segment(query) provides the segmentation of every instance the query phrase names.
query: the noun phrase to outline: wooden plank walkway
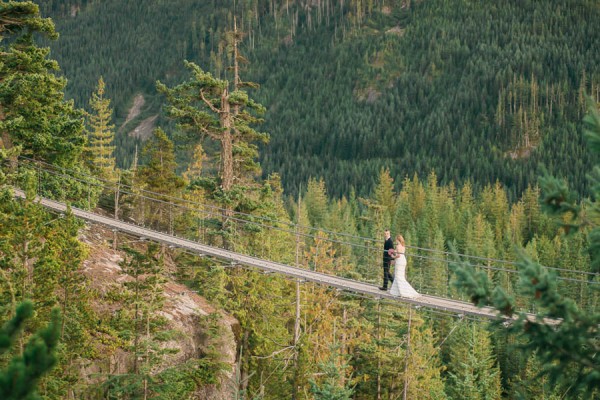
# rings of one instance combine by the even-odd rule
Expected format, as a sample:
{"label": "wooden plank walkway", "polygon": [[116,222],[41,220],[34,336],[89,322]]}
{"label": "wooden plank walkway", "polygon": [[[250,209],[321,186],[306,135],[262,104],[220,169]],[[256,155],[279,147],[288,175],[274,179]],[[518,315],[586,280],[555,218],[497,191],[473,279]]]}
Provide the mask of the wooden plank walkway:
{"label": "wooden plank walkway", "polygon": [[[346,291],[388,300],[411,304],[417,306],[442,310],[460,315],[470,315],[492,319],[505,317],[499,317],[496,310],[488,307],[479,308],[469,303],[428,295],[423,295],[415,299],[393,296],[386,292],[380,290],[374,285],[290,266],[285,264],[273,262],[210,246],[186,239],[166,234],[76,208],[71,207],[73,214],[77,217],[93,223],[101,224],[125,233],[184,249],[201,255],[205,255],[229,261],[233,264],[257,268],[270,272],[278,273],[304,281],[313,282]],[[65,204],[45,198],[37,198],[42,205],[57,212],[65,212],[67,208]],[[25,197],[24,191],[14,188],[15,196],[21,198]],[[533,320],[533,315],[528,317]]]}

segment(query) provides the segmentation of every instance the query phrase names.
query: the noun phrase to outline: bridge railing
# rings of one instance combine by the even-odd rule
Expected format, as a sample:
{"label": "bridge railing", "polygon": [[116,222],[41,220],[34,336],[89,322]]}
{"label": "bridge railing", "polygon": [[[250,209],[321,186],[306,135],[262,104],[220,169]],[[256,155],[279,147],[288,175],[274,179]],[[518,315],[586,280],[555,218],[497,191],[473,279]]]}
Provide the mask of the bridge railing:
{"label": "bridge railing", "polygon": [[[75,206],[82,208],[96,207],[95,211],[120,220],[212,246],[221,247],[251,256],[370,283],[380,285],[382,273],[383,240],[363,237],[295,224],[282,217],[224,210],[205,201],[200,201],[191,194],[186,198],[178,198],[165,193],[156,193],[141,189],[125,182],[110,182],[28,159],[21,158],[18,167],[34,174],[37,194],[63,201],[70,201],[69,192],[77,195]],[[408,271],[407,278],[419,293],[465,301],[469,301],[450,285],[452,275],[449,263],[455,256],[447,251],[407,246]],[[517,264],[513,261],[488,258],[471,255],[460,255],[515,297],[520,309],[531,312],[530,301],[515,294],[518,278]],[[597,282],[590,282],[593,274],[583,271],[552,268],[559,277],[560,290],[576,300],[583,308],[596,310],[598,306],[598,296],[594,292]],[[79,183],[79,190],[56,190],[60,181]],[[16,186],[25,180],[16,180]]]}

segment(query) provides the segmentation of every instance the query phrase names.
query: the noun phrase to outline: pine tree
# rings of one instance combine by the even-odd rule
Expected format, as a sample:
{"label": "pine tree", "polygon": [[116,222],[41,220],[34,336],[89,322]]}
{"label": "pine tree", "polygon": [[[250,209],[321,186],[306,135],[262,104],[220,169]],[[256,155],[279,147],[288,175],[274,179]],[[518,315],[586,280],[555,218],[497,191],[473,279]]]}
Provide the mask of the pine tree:
{"label": "pine tree", "polygon": [[171,203],[174,197],[178,197],[180,192],[184,185],[183,179],[176,174],[176,163],[173,143],[162,129],[156,128],[153,137],[144,145],[143,156],[147,159],[147,163],[141,166],[137,174],[138,183],[143,189],[154,193],[151,197],[157,197],[156,201],[145,200],[143,204],[140,199],[140,206],[144,215],[144,223],[173,232],[176,207]]}
{"label": "pine tree", "polygon": [[500,372],[493,354],[492,343],[488,333],[476,323],[463,322],[455,332],[449,344],[450,350],[450,357],[448,369],[449,376],[448,383],[448,393],[451,398],[470,400],[492,400],[501,398]]}
{"label": "pine tree", "polygon": [[89,159],[90,169],[97,172],[100,177],[106,180],[113,181],[115,178],[114,135],[114,126],[111,122],[112,116],[112,110],[110,107],[110,99],[104,97],[105,89],[105,82],[101,76],[98,81],[96,92],[92,94],[90,101],[90,105],[92,112],[87,114],[88,134],[88,144],[86,149]]}
{"label": "pine tree", "polygon": [[164,329],[165,319],[159,312],[164,306],[164,295],[163,286],[166,281],[164,274],[163,258],[159,254],[159,247],[155,244],[150,244],[143,252],[127,247],[123,250],[128,254],[121,264],[124,272],[129,275],[132,279],[124,283],[124,292],[120,293],[123,301],[126,306],[122,311],[124,327],[130,339],[130,348],[132,359],[129,373],[110,377],[103,385],[109,398],[149,398],[157,392],[158,383],[153,380],[153,373],[164,357],[170,350],[162,345],[173,337],[170,332]]}
{"label": "pine tree", "polygon": [[[34,32],[39,32],[47,35],[52,39],[56,39],[58,36],[54,29],[54,23],[49,19],[44,19],[40,17],[38,5],[32,2],[20,2],[12,1],[8,2],[2,1],[0,12],[0,44],[7,38],[11,38],[16,41],[31,42],[31,37]],[[3,125],[7,119],[9,124],[11,118],[10,113],[12,108],[10,102],[3,98],[0,104],[0,127],[2,148],[9,149],[14,145],[12,136],[9,131],[7,126]],[[4,61],[0,68],[2,78],[0,78],[0,87],[4,95],[10,81],[14,79],[15,67],[10,67],[5,64],[16,50],[11,49],[10,53],[4,53],[4,46],[2,49]],[[9,91],[7,95],[13,95]]]}
{"label": "pine tree", "polygon": [[212,74],[201,69],[198,65],[186,61],[185,65],[192,74],[192,78],[188,81],[171,88],[159,82],[156,89],[167,97],[168,104],[166,108],[167,114],[178,122],[178,126],[198,138],[207,137],[219,144],[219,181],[207,180],[205,184],[214,198],[224,207],[223,218],[224,244],[228,246],[228,222],[237,203],[245,198],[246,185],[252,182],[252,178],[261,171],[256,160],[258,153],[256,142],[267,142],[268,135],[257,131],[252,126],[261,122],[259,115],[265,112],[264,107],[252,100],[243,88],[256,85],[241,81],[239,73],[239,62],[244,59],[238,52],[238,46],[241,36],[235,29],[230,35],[230,46],[233,52],[233,68],[234,80],[232,85],[229,81],[215,78]]}
{"label": "pine tree", "polygon": [[13,198],[12,192],[8,190],[4,191],[4,201],[0,205],[0,262],[3,272],[3,278],[8,290],[4,292],[0,303],[0,307],[4,308],[6,316],[12,315],[17,304],[25,300],[32,300],[36,302],[37,311],[35,321],[39,321],[37,315],[47,313],[53,305],[55,278],[52,274],[46,277],[40,276],[40,272],[53,266],[56,261],[47,255],[49,243],[46,237],[50,223],[54,217],[50,216],[41,205],[34,201],[35,195],[35,176],[28,170],[23,177],[26,194],[25,200],[19,201]]}
{"label": "pine tree", "polygon": [[50,38],[57,38],[52,20],[40,18],[39,7],[31,2],[10,2],[2,4],[0,39],[8,38],[12,39],[8,48],[2,47],[3,61],[0,65],[0,131],[2,135],[3,147],[22,146],[22,154],[28,157],[39,159],[62,166],[73,166],[81,153],[84,142],[82,112],[73,108],[73,102],[64,101],[64,89],[67,81],[54,75],[59,65],[54,61],[48,59],[49,49],[37,47],[34,42],[34,33],[39,32],[45,34]]}
{"label": "pine tree", "polygon": [[363,202],[366,206],[368,210],[367,216],[369,223],[369,234],[372,236],[377,236],[386,229],[391,229],[392,217],[395,210],[395,202],[394,184],[388,169],[383,169],[380,171],[378,183],[374,190],[373,198],[369,199],[364,199]]}
{"label": "pine tree", "polygon": [[442,400],[446,399],[446,394],[444,391],[444,384],[440,374],[444,368],[441,364],[439,357],[439,349],[434,346],[434,337],[433,330],[425,325],[419,317],[413,315],[413,319],[410,325],[410,338],[407,342],[410,346],[406,355],[406,367],[403,374],[405,385],[402,392],[406,394],[406,399]]}
{"label": "pine tree", "polygon": [[534,399],[547,400],[556,400],[565,399],[568,392],[562,394],[559,387],[550,385],[547,377],[541,377],[538,375],[541,371],[541,367],[537,357],[530,357],[525,362],[523,376],[515,374],[510,382],[510,398]]}
{"label": "pine tree", "polygon": [[314,400],[351,400],[353,395],[354,391],[351,387],[344,386],[343,383],[348,381],[344,377],[345,371],[348,367],[347,359],[344,359],[339,353],[339,349],[335,345],[330,347],[330,353],[329,357],[326,361],[319,363],[319,368],[325,377],[319,383],[311,378],[310,383],[311,388],[310,391],[314,396]]}
{"label": "pine tree", "polygon": [[[31,2],[3,1],[0,10],[0,51],[2,58],[0,65],[0,148],[19,150],[10,155],[12,168],[16,165],[18,155],[52,164],[57,167],[67,167],[75,172],[76,177],[66,177],[42,172],[39,180],[42,184],[38,191],[43,195],[71,201],[80,206],[93,206],[100,190],[80,175],[86,175],[86,170],[82,166],[80,158],[85,142],[83,115],[82,110],[75,109],[73,101],[65,101],[64,94],[66,79],[57,76],[56,72],[59,68],[57,62],[48,58],[50,49],[38,47],[34,40],[40,33],[50,39],[58,38],[52,20],[40,18],[38,6]],[[3,44],[4,39],[8,39],[8,45]]]}
{"label": "pine tree", "polygon": [[[49,371],[56,363],[55,352],[59,341],[60,329],[60,312],[55,309],[52,314],[52,318],[48,326],[40,330],[28,340],[22,355],[13,357],[6,368],[0,371],[0,398],[7,400],[31,400],[42,399],[37,393],[37,384],[41,377]],[[0,329],[0,354],[6,352],[14,342],[27,319],[31,318],[33,311],[33,306],[31,302],[24,302],[17,306],[15,316]]]}
{"label": "pine tree", "polygon": [[307,189],[304,197],[304,201],[308,215],[310,226],[318,228],[323,228],[327,227],[328,203],[327,190],[323,179],[318,179],[310,178],[308,182]]}
{"label": "pine tree", "polygon": [[[580,308],[572,299],[562,295],[557,284],[556,275],[543,268],[540,264],[523,254],[518,264],[520,275],[519,290],[521,294],[535,304],[537,312],[535,320],[530,320],[522,313],[517,313],[517,319],[506,329],[518,338],[516,346],[522,351],[525,357],[536,355],[541,365],[540,375],[548,377],[550,384],[558,383],[565,388],[572,387],[574,392],[589,397],[600,390],[600,361],[595,355],[600,350],[598,342],[598,327],[600,323],[600,314]],[[550,215],[562,217],[561,226],[567,234],[576,232],[584,227],[589,227],[588,236],[588,252],[591,258],[592,271],[600,273],[600,228],[597,224],[598,216],[597,200],[600,196],[600,186],[594,185],[595,197],[586,207],[587,213],[583,215],[581,206],[575,204],[575,195],[569,191],[564,182],[546,175],[541,181],[543,207]],[[455,264],[457,276],[456,286],[461,287],[467,292],[473,301],[479,304],[491,304],[504,314],[512,317],[515,313],[514,302],[503,289],[496,287],[492,292],[491,285],[480,275],[476,277],[475,271],[466,263]],[[589,112],[584,121],[586,125],[585,135],[592,151],[600,154],[600,114],[597,105],[590,103]],[[549,325],[543,318],[547,318],[557,321],[557,326]],[[594,170],[595,176],[600,173],[600,169],[597,165]],[[479,280],[480,284],[472,284]]]}

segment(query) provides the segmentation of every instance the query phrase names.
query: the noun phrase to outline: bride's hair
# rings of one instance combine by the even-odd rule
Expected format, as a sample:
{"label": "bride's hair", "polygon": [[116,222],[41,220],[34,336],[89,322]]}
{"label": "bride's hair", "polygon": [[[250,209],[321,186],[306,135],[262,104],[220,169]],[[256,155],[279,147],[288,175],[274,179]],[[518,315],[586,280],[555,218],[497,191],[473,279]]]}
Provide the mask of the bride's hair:
{"label": "bride's hair", "polygon": [[400,234],[399,233],[396,237],[396,240],[403,246],[405,246],[405,242],[404,237]]}

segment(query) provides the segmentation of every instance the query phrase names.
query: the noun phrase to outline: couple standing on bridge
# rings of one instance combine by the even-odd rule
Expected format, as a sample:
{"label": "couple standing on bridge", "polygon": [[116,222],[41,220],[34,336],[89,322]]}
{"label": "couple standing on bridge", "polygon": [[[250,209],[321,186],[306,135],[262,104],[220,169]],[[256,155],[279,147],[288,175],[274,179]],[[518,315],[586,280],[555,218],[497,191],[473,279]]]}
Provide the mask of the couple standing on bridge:
{"label": "couple standing on bridge", "polygon": [[[390,293],[391,295],[411,298],[415,298],[420,296],[408,282],[406,279],[406,267],[407,263],[405,255],[405,242],[403,236],[399,234],[396,237],[396,245],[395,249],[391,237],[390,230],[386,228],[385,233],[385,240],[383,256],[383,286],[378,288],[381,290],[387,290],[388,280],[391,284]],[[390,267],[393,260],[395,260],[394,268],[395,266],[394,277],[390,272]]]}

